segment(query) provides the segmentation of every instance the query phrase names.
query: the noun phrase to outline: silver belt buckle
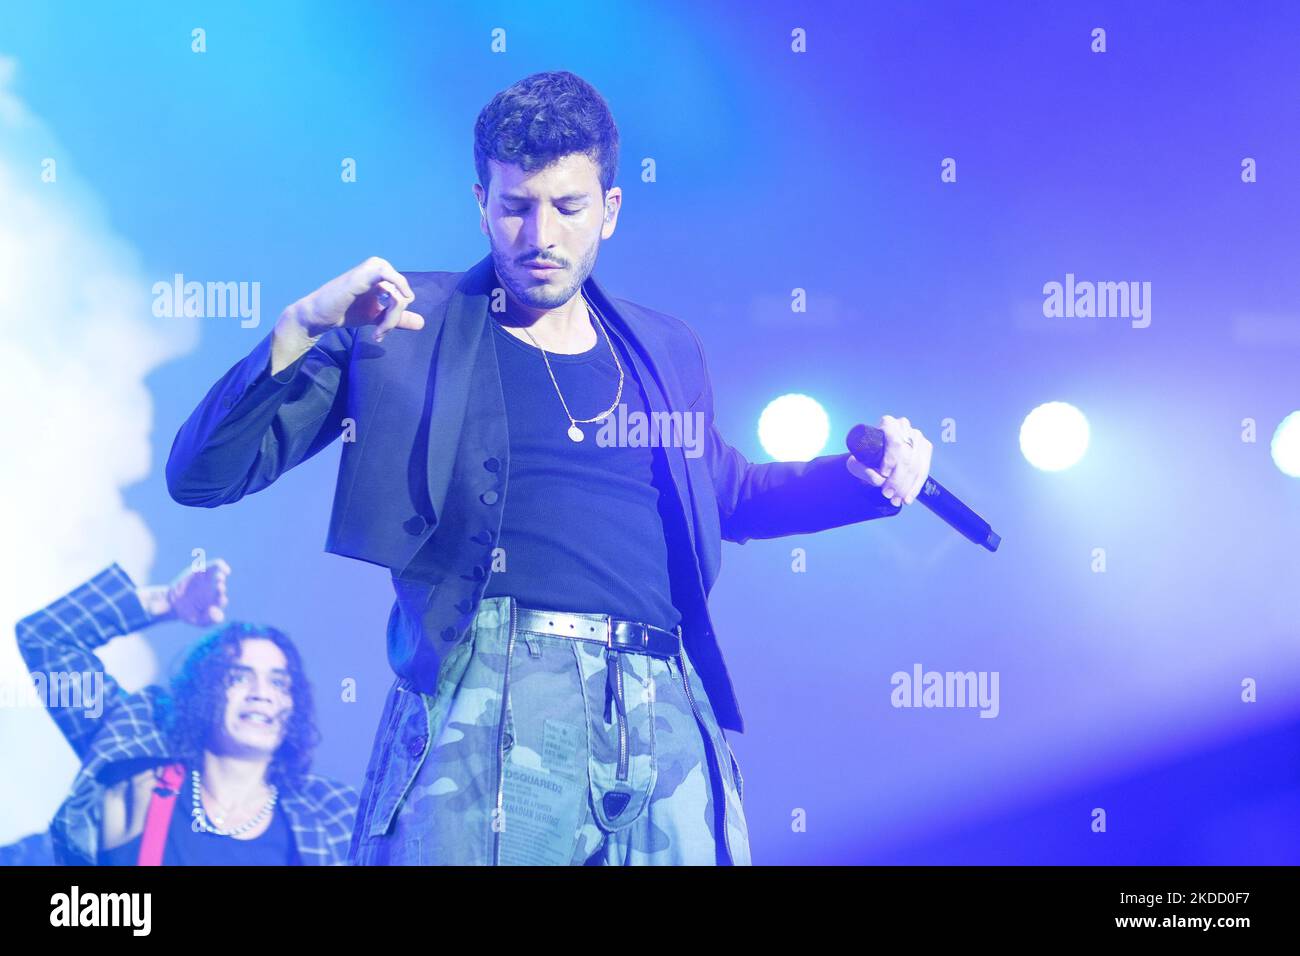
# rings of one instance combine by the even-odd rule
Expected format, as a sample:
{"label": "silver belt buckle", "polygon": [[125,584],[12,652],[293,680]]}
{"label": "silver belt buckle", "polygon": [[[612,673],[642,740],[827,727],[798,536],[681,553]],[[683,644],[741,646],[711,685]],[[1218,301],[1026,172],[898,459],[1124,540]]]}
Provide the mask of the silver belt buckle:
{"label": "silver belt buckle", "polygon": [[607,649],[612,649],[612,618],[609,614],[605,615],[606,625],[606,645]]}
{"label": "silver belt buckle", "polygon": [[648,651],[649,635],[649,627],[645,623],[641,623],[642,635],[641,647],[643,652]]}

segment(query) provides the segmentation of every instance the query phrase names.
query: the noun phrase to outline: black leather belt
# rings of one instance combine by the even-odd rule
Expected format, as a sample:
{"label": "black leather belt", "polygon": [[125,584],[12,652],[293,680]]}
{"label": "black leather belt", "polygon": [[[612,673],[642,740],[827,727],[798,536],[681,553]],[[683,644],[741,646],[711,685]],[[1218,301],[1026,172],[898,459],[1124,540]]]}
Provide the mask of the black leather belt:
{"label": "black leather belt", "polygon": [[527,608],[516,606],[516,629],[544,635],[564,637],[603,645],[614,649],[644,653],[659,657],[676,657],[681,651],[681,625],[674,631],[668,631],[655,626],[602,614],[552,611]]}

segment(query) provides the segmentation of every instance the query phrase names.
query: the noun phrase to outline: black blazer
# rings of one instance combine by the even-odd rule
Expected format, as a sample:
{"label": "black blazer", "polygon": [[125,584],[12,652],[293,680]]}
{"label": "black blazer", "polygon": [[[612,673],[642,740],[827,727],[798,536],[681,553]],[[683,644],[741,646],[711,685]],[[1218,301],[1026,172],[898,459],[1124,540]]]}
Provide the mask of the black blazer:
{"label": "black blazer", "polygon": [[[427,319],[421,331],[397,331],[376,345],[371,327],[333,330],[280,375],[269,377],[270,334],[214,385],[177,434],[165,469],[169,492],[181,504],[214,508],[260,490],[340,436],[345,439],[325,549],[331,552],[385,566],[399,577],[430,538],[420,574],[436,585],[424,619],[425,639],[408,648],[389,642],[390,664],[426,694],[434,690],[440,655],[464,638],[486,585],[500,524],[509,471],[508,425],[487,310],[496,279],[490,254],[465,272],[403,272],[416,297],[412,308]],[[626,344],[652,412],[699,412],[705,424],[705,453],[694,458],[679,447],[664,447],[691,541],[698,586],[683,613],[683,641],[707,689],[720,726],[743,732],[742,718],[707,609],[707,597],[719,572],[722,542],[811,532],[898,513],[899,509],[846,471],[847,452],[797,463],[751,463],[721,437],[714,423],[712,390],[699,337],[683,321],[606,294],[592,275],[584,286],[611,329]]]}

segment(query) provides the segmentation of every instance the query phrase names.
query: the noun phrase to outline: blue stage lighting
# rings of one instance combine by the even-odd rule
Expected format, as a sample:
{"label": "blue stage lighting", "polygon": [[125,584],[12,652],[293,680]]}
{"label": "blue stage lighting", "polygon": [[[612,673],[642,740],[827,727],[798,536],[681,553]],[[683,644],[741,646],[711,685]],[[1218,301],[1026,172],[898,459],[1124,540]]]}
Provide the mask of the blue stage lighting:
{"label": "blue stage lighting", "polygon": [[1294,411],[1283,419],[1274,432],[1270,447],[1273,460],[1278,469],[1284,474],[1290,477],[1300,477],[1300,411]]}
{"label": "blue stage lighting", "polygon": [[1049,402],[1035,408],[1026,417],[1020,429],[1020,447],[1027,461],[1036,468],[1046,471],[1061,471],[1074,465],[1084,456],[1089,444],[1090,433],[1087,420],[1080,410],[1065,402]]}
{"label": "blue stage lighting", "polygon": [[830,433],[829,419],[823,407],[815,400],[806,395],[794,393],[780,396],[769,403],[761,414],[758,424],[758,435],[761,445],[770,457],[779,461],[807,461],[821,453],[825,447]]}

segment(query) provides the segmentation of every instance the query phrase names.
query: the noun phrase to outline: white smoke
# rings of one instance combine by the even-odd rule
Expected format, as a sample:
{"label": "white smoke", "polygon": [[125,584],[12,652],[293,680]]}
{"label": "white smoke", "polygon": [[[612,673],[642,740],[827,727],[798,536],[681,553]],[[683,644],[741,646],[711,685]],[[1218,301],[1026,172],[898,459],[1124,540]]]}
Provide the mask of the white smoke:
{"label": "white smoke", "polygon": [[[0,461],[0,682],[10,689],[31,683],[14,641],[14,624],[116,559],[139,584],[148,583],[155,542],[140,516],[124,505],[122,490],[147,475],[151,466],[152,403],[143,378],[161,363],[192,348],[198,332],[194,321],[152,318],[150,288],[133,249],[110,232],[95,197],[68,171],[93,163],[94,156],[70,156],[15,94],[16,61],[0,56]],[[78,763],[44,709],[20,706],[0,708],[0,808],[0,845],[44,829],[64,796]],[[138,635],[116,640],[103,656],[111,673],[129,690],[149,681],[157,671],[153,653]]]}

